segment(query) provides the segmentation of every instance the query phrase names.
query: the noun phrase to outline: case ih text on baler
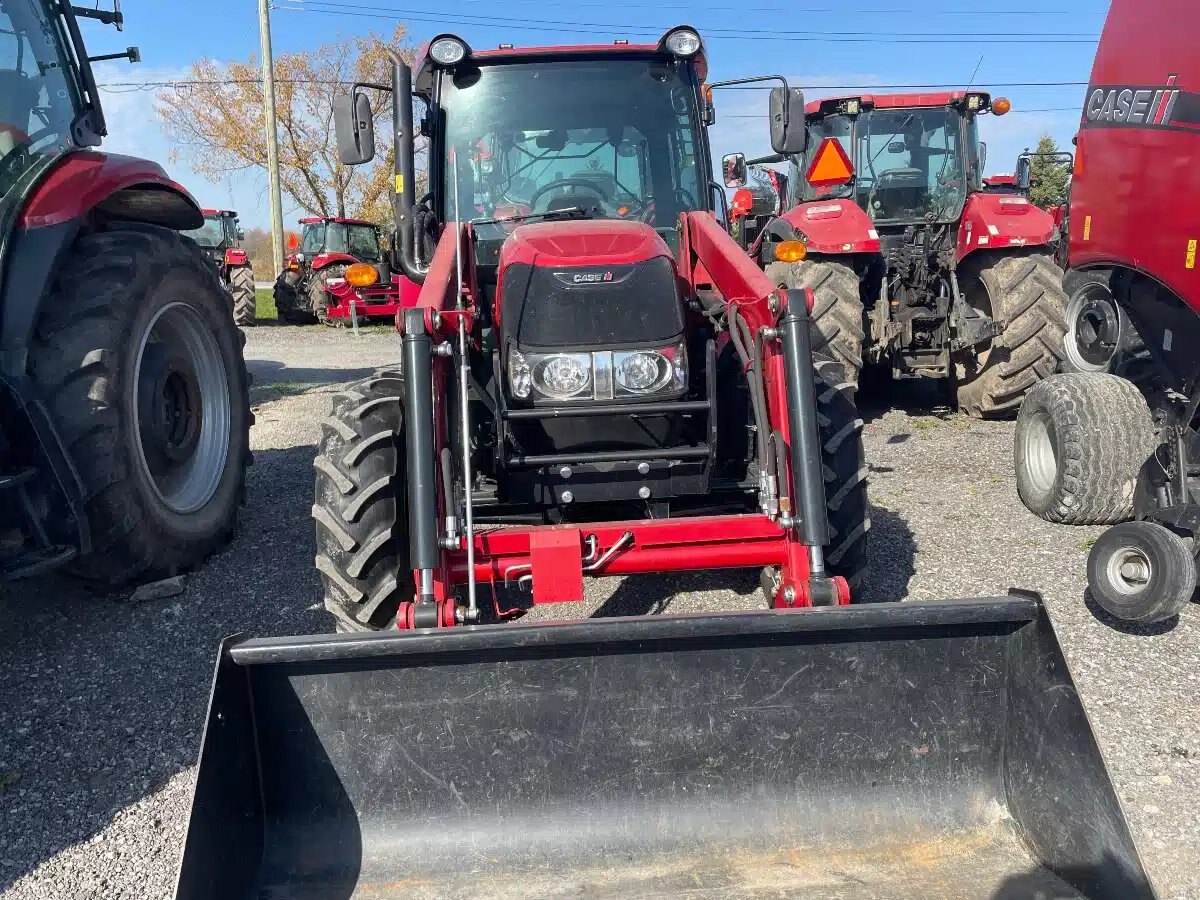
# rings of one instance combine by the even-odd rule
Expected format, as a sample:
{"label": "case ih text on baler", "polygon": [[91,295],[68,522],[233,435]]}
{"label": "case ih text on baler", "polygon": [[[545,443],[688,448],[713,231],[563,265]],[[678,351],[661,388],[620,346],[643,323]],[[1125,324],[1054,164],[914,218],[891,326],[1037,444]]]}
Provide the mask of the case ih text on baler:
{"label": "case ih text on baler", "polygon": [[[717,223],[724,190],[712,182],[706,126],[714,120],[699,34],[681,26],[655,44],[472,51],[460,38],[442,34],[419,54],[415,74],[395,57],[392,88],[397,175],[395,267],[422,287],[415,306],[402,312],[402,364],[345,390],[325,423],[316,468],[317,566],[338,630],[381,633],[227,641],[220,652],[177,894],[179,900],[254,897],[710,897],[1083,896],[1128,900],[1153,897],[1044,609],[1033,595],[949,603],[860,604],[867,514],[860,420],[838,365],[809,347],[810,290],[777,288]],[[531,583],[533,603],[582,600],[584,576],[759,566],[773,611],[526,625],[475,624]],[[347,164],[369,161],[375,148],[365,84],[338,106],[339,151]],[[776,152],[798,152],[804,129],[802,96],[785,85],[771,92],[771,139]],[[412,90],[427,109],[430,197],[414,205]]]}

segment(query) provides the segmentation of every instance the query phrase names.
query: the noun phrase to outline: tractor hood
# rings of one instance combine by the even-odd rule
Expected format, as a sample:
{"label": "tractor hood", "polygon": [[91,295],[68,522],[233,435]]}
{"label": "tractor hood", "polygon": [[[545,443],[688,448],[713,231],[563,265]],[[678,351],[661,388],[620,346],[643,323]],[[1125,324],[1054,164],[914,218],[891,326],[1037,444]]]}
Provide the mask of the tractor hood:
{"label": "tractor hood", "polygon": [[504,243],[499,259],[501,277],[505,266],[518,263],[547,267],[597,267],[627,265],[658,257],[673,258],[670,249],[654,229],[642,222],[610,219],[573,220],[524,224],[517,227]]}
{"label": "tractor hood", "polygon": [[525,348],[589,348],[652,343],[663,345],[678,340],[683,328],[683,308],[676,276],[675,262],[667,243],[649,226],[640,222],[606,219],[544,222],[519,225],[500,248],[495,309],[498,327],[508,341]]}

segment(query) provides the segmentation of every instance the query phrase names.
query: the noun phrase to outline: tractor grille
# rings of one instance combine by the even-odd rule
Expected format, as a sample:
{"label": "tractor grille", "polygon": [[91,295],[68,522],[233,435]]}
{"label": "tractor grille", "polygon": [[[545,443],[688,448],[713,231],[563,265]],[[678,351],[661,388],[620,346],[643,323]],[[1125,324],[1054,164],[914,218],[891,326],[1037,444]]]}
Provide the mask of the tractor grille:
{"label": "tractor grille", "polygon": [[672,262],[663,256],[631,265],[575,267],[562,269],[516,264],[505,267],[501,288],[501,328],[522,347],[573,348],[625,346],[649,343],[668,345],[683,332],[682,308]]}

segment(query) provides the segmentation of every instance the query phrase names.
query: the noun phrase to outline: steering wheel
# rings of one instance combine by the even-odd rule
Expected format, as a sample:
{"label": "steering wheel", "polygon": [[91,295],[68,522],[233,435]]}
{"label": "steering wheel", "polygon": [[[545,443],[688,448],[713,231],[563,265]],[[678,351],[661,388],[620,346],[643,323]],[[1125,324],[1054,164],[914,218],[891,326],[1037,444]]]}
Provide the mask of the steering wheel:
{"label": "steering wheel", "polygon": [[557,188],[570,187],[583,188],[589,190],[605,201],[611,200],[611,193],[591,179],[580,177],[568,177],[554,180],[535,190],[528,202],[531,209],[536,209],[539,199],[547,193]]}

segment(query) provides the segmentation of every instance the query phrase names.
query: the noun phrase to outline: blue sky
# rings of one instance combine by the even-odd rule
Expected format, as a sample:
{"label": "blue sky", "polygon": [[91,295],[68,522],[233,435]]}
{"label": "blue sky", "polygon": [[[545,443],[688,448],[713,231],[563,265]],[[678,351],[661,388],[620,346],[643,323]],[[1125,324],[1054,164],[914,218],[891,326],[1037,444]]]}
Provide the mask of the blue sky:
{"label": "blue sky", "polygon": [[[1011,172],[1017,153],[1047,131],[1067,148],[1079,118],[1083,86],[1043,86],[1048,82],[1086,82],[1107,6],[1102,0],[748,0],[738,2],[669,0],[652,7],[634,0],[457,0],[437,7],[406,0],[275,0],[271,26],[276,53],[302,49],[332,39],[374,31],[386,35],[398,20],[407,22],[415,43],[442,31],[454,31],[478,48],[498,44],[604,43],[616,38],[647,39],[680,22],[695,25],[705,37],[712,80],[776,72],[807,88],[809,97],[848,92],[831,86],[907,85],[966,84],[978,65],[973,84],[1012,99],[1013,110],[1006,118],[983,117],[981,131],[989,146],[989,172]],[[142,64],[101,63],[98,80],[142,83],[180,78],[195,58],[243,59],[259,50],[256,0],[124,0],[125,34],[92,24],[84,25],[92,54],[140,44]],[[245,172],[215,185],[192,172],[184,162],[170,162],[170,149],[153,114],[153,90],[118,88],[103,94],[111,132],[106,149],[155,158],[195,193],[203,205],[237,207],[247,228],[269,223],[265,172]],[[762,92],[717,92],[718,122],[712,133],[714,155],[738,149],[753,155],[769,152],[764,124],[755,117],[766,109]],[[285,219],[295,219],[294,207],[285,197]]]}

